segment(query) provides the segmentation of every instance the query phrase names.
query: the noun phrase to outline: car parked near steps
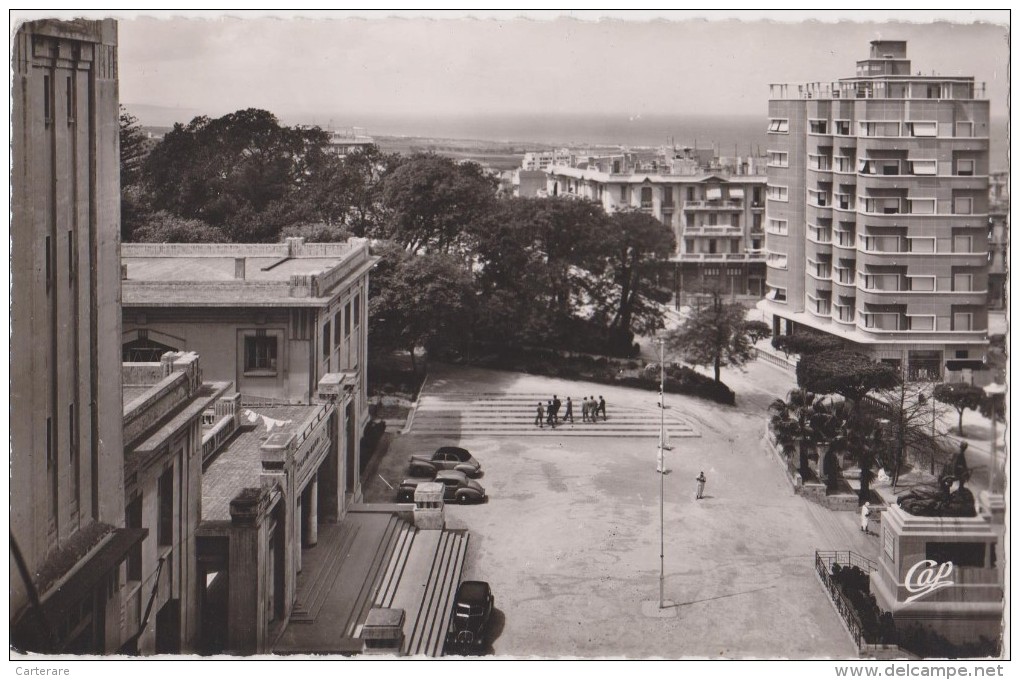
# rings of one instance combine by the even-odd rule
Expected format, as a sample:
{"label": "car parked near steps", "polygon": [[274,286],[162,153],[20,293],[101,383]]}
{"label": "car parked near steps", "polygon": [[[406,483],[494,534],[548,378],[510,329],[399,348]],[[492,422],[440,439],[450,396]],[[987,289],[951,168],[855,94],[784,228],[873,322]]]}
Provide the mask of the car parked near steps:
{"label": "car parked near steps", "polygon": [[463,581],[458,588],[454,603],[446,639],[444,653],[449,654],[468,654],[480,652],[485,646],[489,623],[493,613],[494,599],[489,584],[483,581]]}
{"label": "car parked near steps", "polygon": [[481,472],[480,462],[474,459],[469,451],[459,447],[445,446],[439,448],[430,456],[412,455],[409,460],[410,472],[411,476],[422,477],[429,476],[442,470],[457,470],[470,477],[477,477]]}
{"label": "car parked near steps", "polygon": [[469,479],[463,472],[452,470],[446,470],[435,473],[434,477],[412,478],[403,480],[397,490],[397,502],[413,502],[415,491],[420,483],[435,481],[444,485],[444,498],[445,502],[464,503],[479,503],[486,500],[485,490],[477,481]]}

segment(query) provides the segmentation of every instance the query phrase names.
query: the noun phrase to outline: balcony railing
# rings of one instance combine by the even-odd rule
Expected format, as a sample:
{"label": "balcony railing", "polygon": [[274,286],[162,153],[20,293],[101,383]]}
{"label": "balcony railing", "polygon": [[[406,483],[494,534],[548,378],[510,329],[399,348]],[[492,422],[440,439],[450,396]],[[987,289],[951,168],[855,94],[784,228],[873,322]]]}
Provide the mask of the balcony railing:
{"label": "balcony railing", "polygon": [[[894,89],[886,85],[901,84],[868,78],[860,80],[849,79],[837,82],[773,83],[769,85],[771,99],[930,99],[926,91],[920,89],[906,88]],[[944,92],[939,92],[939,98],[961,100],[985,99],[986,88],[984,82],[978,82],[965,78],[930,77],[925,78],[918,76],[911,84],[937,85],[949,88]]]}
{"label": "balcony railing", "polygon": [[717,200],[691,200],[684,203],[684,210],[723,210],[730,211],[743,209],[744,203],[743,199],[719,199]]}

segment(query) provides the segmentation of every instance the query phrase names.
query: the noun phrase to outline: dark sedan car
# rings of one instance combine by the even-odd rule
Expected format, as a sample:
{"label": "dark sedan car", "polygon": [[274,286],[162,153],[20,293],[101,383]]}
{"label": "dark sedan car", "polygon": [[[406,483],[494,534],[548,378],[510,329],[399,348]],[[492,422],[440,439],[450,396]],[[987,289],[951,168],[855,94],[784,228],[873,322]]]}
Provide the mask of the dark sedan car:
{"label": "dark sedan car", "polygon": [[489,623],[493,612],[494,600],[489,584],[482,581],[465,581],[460,584],[456,596],[446,641],[446,652],[452,654],[461,654],[476,653],[484,648]]}
{"label": "dark sedan car", "polygon": [[418,484],[431,481],[440,482],[444,487],[444,498],[445,502],[466,503],[480,503],[486,500],[485,490],[477,481],[470,479],[462,472],[454,470],[445,470],[437,473],[431,478],[415,478],[403,480],[397,490],[397,502],[413,502]]}

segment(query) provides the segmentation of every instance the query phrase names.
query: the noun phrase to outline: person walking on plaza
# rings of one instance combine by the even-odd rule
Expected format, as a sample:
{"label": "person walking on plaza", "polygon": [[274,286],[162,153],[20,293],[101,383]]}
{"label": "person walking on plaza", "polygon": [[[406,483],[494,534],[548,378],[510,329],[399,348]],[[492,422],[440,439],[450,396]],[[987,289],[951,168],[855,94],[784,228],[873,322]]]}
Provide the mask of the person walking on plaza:
{"label": "person walking on plaza", "polygon": [[600,411],[602,415],[604,421],[607,420],[606,409],[606,403],[601,394],[599,400],[598,407],[598,411]]}
{"label": "person walking on plaza", "polygon": [[543,406],[541,401],[539,401],[537,407],[535,422],[540,428],[544,428],[544,411]]}
{"label": "person walking on plaza", "polygon": [[554,393],[552,405],[553,411],[553,425],[558,424],[559,413],[562,403],[559,399]]}
{"label": "person walking on plaza", "polygon": [[704,495],[704,490],[706,482],[707,481],[703,471],[701,471],[699,475],[696,479],[697,483],[697,490],[696,499],[702,499]]}
{"label": "person walking on plaza", "polygon": [[583,422],[588,422],[589,418],[589,403],[586,397],[582,397],[582,418]]}
{"label": "person walking on plaza", "polygon": [[553,428],[555,428],[555,422],[554,418],[555,416],[553,408],[553,404],[552,400],[549,400],[546,406],[546,422]]}
{"label": "person walking on plaza", "polygon": [[869,517],[871,513],[870,506],[870,502],[865,502],[863,506],[861,506],[860,513],[861,532],[870,533],[869,528]]}
{"label": "person walking on plaza", "polygon": [[597,423],[597,403],[594,396],[589,396],[588,399],[589,408],[589,412],[590,418],[592,423]]}
{"label": "person walking on plaza", "polygon": [[568,395],[565,408],[564,419],[565,423],[569,419],[570,423],[573,424],[573,406],[571,398]]}

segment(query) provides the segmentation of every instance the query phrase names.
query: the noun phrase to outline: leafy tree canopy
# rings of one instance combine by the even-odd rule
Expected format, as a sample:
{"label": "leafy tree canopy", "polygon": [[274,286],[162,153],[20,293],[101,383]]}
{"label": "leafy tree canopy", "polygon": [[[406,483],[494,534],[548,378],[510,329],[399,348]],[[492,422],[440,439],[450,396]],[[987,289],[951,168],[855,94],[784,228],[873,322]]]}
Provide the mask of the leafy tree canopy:
{"label": "leafy tree canopy", "polygon": [[222,243],[229,239],[220,228],[205,223],[200,220],[182,218],[164,211],[158,211],[147,216],[146,221],[134,230],[132,236],[134,241],[153,243]]}
{"label": "leafy tree canopy", "polygon": [[691,364],[713,366],[716,382],[720,382],[720,370],[722,366],[742,366],[756,356],[745,325],[746,309],[738,303],[725,303],[718,293],[714,293],[710,303],[694,310],[681,327],[671,332],[667,338],[667,347],[673,352],[682,356]]}
{"label": "leafy tree canopy", "polygon": [[838,394],[855,403],[872,391],[892,388],[899,384],[900,377],[897,371],[890,366],[875,361],[863,353],[847,350],[831,350],[802,356],[797,366],[797,380],[800,387],[809,391],[820,394]]}

